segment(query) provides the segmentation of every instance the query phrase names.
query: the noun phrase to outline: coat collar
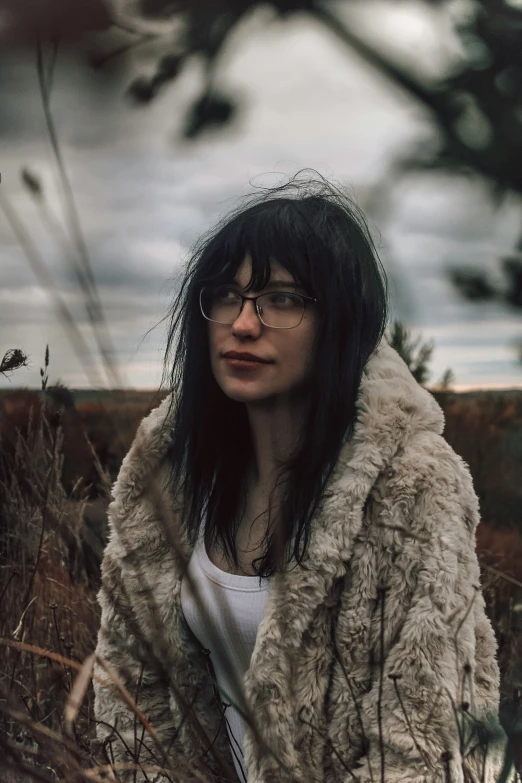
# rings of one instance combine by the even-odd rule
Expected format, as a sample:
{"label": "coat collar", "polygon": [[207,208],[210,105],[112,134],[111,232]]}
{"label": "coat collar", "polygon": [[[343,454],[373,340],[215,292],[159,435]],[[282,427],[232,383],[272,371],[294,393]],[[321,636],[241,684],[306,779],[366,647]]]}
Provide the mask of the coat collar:
{"label": "coat collar", "polygon": [[[443,413],[433,396],[416,382],[405,363],[384,338],[365,366],[357,398],[357,420],[352,438],[344,444],[328,486],[329,496],[321,505],[313,520],[308,549],[303,560],[309,570],[295,568],[271,578],[264,615],[260,624],[250,666],[244,679],[245,694],[267,743],[275,749],[283,762],[294,769],[297,761],[290,737],[291,719],[291,662],[316,609],[326,598],[336,579],[343,575],[363,520],[363,506],[377,477],[390,463],[397,452],[418,431],[429,430],[441,434],[444,427]],[[168,398],[141,423],[131,449],[125,458],[114,489],[115,507],[113,522],[127,557],[134,552],[143,564],[144,553],[166,546],[156,526],[147,483],[151,475],[157,477],[167,498],[165,486],[168,479],[165,462],[169,441],[169,427],[165,426]],[[157,579],[145,574],[153,599],[162,606],[162,617],[169,617],[169,639],[159,652],[169,666],[187,668],[187,662],[178,640],[186,637],[180,605],[179,586],[184,569],[183,560],[171,555],[158,564]],[[245,740],[245,759],[254,779],[263,779],[249,728]],[[192,551],[187,534],[177,526],[176,537],[187,561]],[[277,703],[277,730],[271,717],[269,705]],[[179,508],[170,510],[174,521],[179,518]],[[264,759],[264,774],[269,760]]]}

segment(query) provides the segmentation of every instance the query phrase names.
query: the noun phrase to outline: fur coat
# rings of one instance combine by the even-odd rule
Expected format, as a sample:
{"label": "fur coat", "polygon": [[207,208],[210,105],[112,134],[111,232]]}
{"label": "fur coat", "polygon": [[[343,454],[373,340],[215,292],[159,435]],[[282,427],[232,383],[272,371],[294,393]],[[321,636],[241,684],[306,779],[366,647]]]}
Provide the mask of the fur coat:
{"label": "fur coat", "polygon": [[[305,562],[309,570],[297,568],[273,576],[249,669],[244,678],[244,691],[255,725],[247,728],[243,747],[249,783],[349,783],[463,783],[496,780],[506,738],[498,724],[499,678],[494,633],[485,612],[474,543],[480,510],[468,466],[443,439],[443,411],[429,392],[418,385],[397,352],[383,339],[364,369],[357,400],[357,421],[353,437],[346,441],[326,490],[330,493],[314,516]],[[180,603],[180,582],[193,548],[179,521],[180,509],[168,489],[167,450],[170,436],[165,414],[168,398],[142,422],[115,483],[109,511],[110,534],[102,565],[101,620],[96,655],[110,665],[95,664],[95,709],[99,739],[106,743],[113,763],[142,765],[136,780],[237,780],[208,656],[185,622]],[[100,684],[116,675],[142,711],[142,720],[131,712],[115,687]]]}

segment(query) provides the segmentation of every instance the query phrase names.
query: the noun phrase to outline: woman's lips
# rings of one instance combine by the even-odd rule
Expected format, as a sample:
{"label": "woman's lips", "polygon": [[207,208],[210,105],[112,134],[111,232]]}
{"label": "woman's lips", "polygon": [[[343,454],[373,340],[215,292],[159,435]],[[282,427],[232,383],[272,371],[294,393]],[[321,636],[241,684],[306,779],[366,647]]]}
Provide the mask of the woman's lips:
{"label": "woman's lips", "polygon": [[224,357],[226,362],[232,367],[238,369],[256,369],[265,366],[269,363],[265,362],[253,361],[241,359],[232,358],[228,357]]}

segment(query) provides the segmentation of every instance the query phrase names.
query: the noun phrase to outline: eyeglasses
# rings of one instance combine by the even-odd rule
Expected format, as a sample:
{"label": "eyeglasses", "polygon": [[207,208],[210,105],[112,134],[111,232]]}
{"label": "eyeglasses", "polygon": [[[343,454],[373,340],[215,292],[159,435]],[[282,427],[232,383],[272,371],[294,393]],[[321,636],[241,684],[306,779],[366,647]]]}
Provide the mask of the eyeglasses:
{"label": "eyeglasses", "polygon": [[242,296],[230,286],[224,285],[216,287],[203,287],[200,292],[200,306],[202,314],[207,320],[222,324],[229,325],[235,321],[241,313],[246,300],[253,301],[259,318],[264,325],[273,328],[287,329],[296,327],[302,322],[307,300],[317,302],[315,298],[304,295],[281,291],[266,293],[253,297]]}

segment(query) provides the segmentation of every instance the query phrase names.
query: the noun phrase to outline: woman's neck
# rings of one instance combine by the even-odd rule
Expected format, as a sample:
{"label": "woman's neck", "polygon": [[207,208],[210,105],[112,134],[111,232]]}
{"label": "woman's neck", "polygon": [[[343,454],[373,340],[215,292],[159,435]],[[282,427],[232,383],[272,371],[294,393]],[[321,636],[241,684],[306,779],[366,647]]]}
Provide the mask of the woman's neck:
{"label": "woman's neck", "polygon": [[278,472],[295,448],[303,421],[303,406],[285,406],[274,403],[270,405],[246,404],[250,427],[252,446],[252,453],[247,472],[250,487],[260,492],[271,491],[276,481]]}

